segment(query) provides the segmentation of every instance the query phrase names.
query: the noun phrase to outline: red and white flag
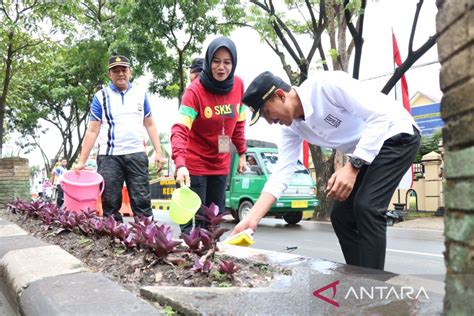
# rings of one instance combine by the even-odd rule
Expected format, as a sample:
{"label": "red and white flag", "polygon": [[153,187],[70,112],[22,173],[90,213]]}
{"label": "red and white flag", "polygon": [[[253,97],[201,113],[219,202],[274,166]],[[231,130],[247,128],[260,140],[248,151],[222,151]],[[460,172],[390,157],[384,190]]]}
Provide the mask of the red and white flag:
{"label": "red and white flag", "polygon": [[309,144],[305,139],[303,142],[303,165],[307,168],[309,168]]}
{"label": "red and white flag", "polygon": [[[408,85],[404,74],[401,78],[401,90],[403,105],[408,112],[411,113],[411,108],[408,93]],[[400,67],[402,63],[401,57],[396,38],[394,33],[392,31],[393,52],[393,56],[394,62],[398,68],[399,67]]]}

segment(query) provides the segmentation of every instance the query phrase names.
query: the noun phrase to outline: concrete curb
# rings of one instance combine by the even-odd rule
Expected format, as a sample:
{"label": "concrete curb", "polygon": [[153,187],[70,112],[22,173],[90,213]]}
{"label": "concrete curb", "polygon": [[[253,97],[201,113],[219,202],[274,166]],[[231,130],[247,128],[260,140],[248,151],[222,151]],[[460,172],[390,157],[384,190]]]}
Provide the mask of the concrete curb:
{"label": "concrete curb", "polygon": [[29,235],[18,226],[7,221],[0,219],[0,280],[2,284],[1,290],[7,297],[15,312],[26,316],[35,315],[114,315],[122,314],[129,315],[158,314],[160,310],[99,273],[92,273],[76,258],[57,246],[51,246]]}
{"label": "concrete curb", "polygon": [[[149,286],[141,288],[141,295],[146,299],[168,306],[185,315],[259,314],[268,315],[276,314],[287,315],[341,314],[358,315],[379,314],[383,315],[416,314],[430,315],[443,314],[444,283],[422,278],[368,269],[292,254],[219,244],[221,254],[236,258],[269,264],[291,269],[292,275],[276,275],[267,288],[193,288],[170,286]],[[413,288],[415,292],[410,294],[413,298],[418,292],[422,287],[429,297],[424,296],[424,291],[416,300],[402,295]],[[314,295],[315,291],[320,291],[320,298]]]}

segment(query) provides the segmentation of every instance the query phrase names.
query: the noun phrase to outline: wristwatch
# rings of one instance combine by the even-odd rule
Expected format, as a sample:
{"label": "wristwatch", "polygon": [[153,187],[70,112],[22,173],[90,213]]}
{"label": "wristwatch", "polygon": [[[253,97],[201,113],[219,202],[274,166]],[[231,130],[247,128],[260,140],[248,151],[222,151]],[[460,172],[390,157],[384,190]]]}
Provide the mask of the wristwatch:
{"label": "wristwatch", "polygon": [[354,167],[356,169],[360,169],[365,163],[365,161],[360,158],[359,158],[355,156],[350,156],[349,159],[350,164],[351,162],[352,167]]}

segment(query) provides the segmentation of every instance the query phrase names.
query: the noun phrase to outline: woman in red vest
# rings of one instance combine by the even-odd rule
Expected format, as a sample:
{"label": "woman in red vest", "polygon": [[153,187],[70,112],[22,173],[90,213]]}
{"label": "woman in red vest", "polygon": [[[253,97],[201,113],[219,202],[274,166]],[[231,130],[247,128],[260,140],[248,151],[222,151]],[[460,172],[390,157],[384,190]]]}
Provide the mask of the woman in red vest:
{"label": "woman in red vest", "polygon": [[[243,80],[234,75],[237,63],[237,52],[233,41],[225,37],[219,37],[211,42],[207,50],[202,71],[198,80],[194,80],[186,90],[179,111],[179,120],[172,126],[171,133],[172,157],[176,166],[176,180],[179,185],[186,185],[199,195],[203,204],[207,206],[214,202],[218,207],[221,213],[225,210],[225,198],[226,180],[230,165],[230,154],[231,144],[234,144],[239,155],[239,172],[244,171],[246,166],[245,155],[246,151],[245,136],[246,107],[241,102],[244,90]],[[192,228],[192,221],[180,227],[183,233],[188,233]],[[196,226],[206,227],[206,223],[196,222]],[[202,208],[197,213],[203,215]]]}

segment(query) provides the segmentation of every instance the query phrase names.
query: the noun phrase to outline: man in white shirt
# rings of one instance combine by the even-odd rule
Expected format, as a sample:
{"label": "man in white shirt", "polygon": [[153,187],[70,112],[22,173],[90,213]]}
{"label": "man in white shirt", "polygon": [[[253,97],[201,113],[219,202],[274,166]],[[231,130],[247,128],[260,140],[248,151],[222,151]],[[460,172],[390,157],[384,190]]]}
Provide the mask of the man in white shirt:
{"label": "man in white shirt", "polygon": [[234,228],[232,235],[250,227],[255,230],[259,222],[287,187],[301,151],[303,140],[307,140],[309,143],[340,150],[349,156],[349,163],[334,173],[329,180],[326,188],[328,197],[335,199],[331,212],[331,220],[342,249],[347,264],[383,270],[385,259],[386,237],[386,221],[385,214],[391,198],[401,179],[414,161],[420,142],[419,130],[410,114],[400,105],[382,93],[369,91],[345,72],[319,72],[315,77],[307,79],[300,87],[291,87],[278,77],[269,72],[265,72],[256,77],[246,90],[242,101],[253,111],[251,126],[262,116],[268,123],[284,125],[278,163],[249,215]]}
{"label": "man in white shirt", "polygon": [[124,182],[126,183],[134,216],[140,217],[144,216],[148,217],[152,216],[151,200],[148,171],[148,158],[145,151],[144,130],[146,130],[155,150],[155,158],[158,170],[161,171],[163,161],[160,142],[156,126],[152,115],[150,103],[146,92],[130,82],[132,72],[128,58],[121,55],[116,55],[109,58],[108,73],[111,83],[96,93],[92,101],[90,111],[90,121],[87,128],[76,170],[81,170],[85,168],[88,157],[97,139],[99,148],[97,159],[97,171],[104,178],[105,186],[102,196],[102,206],[105,217],[114,216],[115,220],[122,222],[123,218],[119,211],[122,204],[122,191]]}

